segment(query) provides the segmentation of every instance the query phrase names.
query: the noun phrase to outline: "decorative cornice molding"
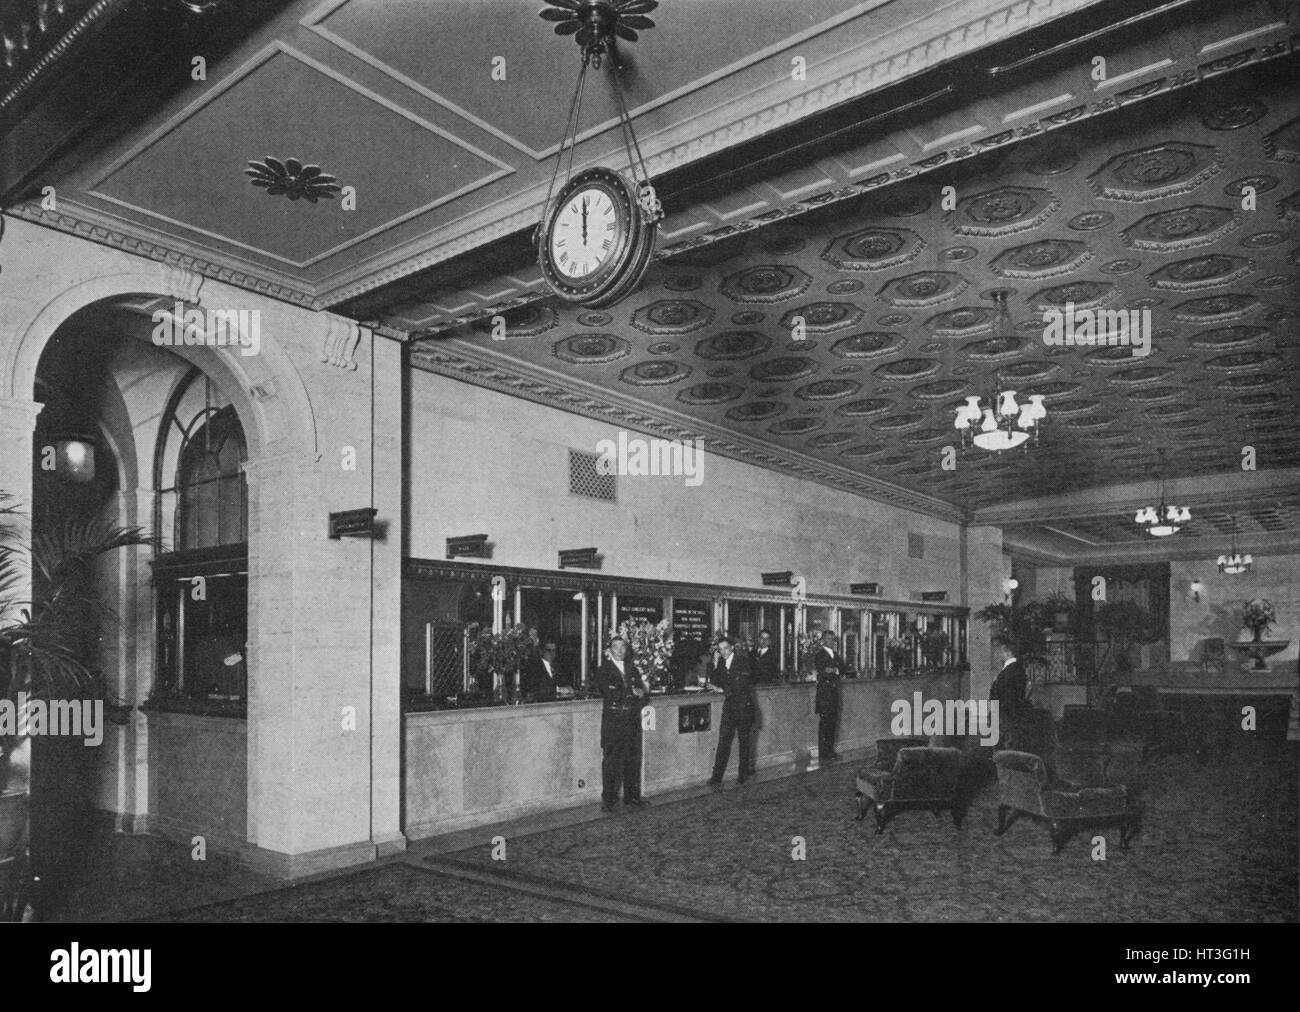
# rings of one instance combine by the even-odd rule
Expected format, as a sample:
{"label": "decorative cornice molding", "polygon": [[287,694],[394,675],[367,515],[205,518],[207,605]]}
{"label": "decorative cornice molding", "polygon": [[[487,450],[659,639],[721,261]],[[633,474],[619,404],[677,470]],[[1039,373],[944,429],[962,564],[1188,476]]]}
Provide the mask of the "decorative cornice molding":
{"label": "decorative cornice molding", "polygon": [[78,205],[76,215],[65,210],[70,202],[61,197],[59,211],[46,211],[35,201],[16,205],[6,209],[6,213],[42,226],[178,268],[314,311],[324,308],[318,299],[308,293],[215,260],[205,259],[153,240],[143,239],[102,223],[94,210]]}
{"label": "decorative cornice molding", "polygon": [[669,439],[684,440],[702,439],[706,449],[719,455],[950,522],[963,523],[967,513],[952,504],[859,473],[769,445],[693,419],[677,418],[661,409],[592,388],[579,392],[576,381],[558,380],[541,369],[513,360],[496,358],[489,353],[457,340],[412,346],[410,360],[413,367],[562,410]]}
{"label": "decorative cornice molding", "polygon": [[206,279],[202,274],[183,266],[172,263],[161,263],[158,268],[160,279],[160,289],[162,294],[179,301],[197,305],[201,303],[201,290]]}

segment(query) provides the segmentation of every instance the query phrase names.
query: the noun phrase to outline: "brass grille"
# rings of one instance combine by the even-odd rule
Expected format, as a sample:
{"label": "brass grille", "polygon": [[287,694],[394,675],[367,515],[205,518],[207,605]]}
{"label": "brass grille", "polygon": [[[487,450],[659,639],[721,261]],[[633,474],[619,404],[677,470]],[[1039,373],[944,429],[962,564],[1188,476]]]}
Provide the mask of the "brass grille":
{"label": "brass grille", "polygon": [[569,449],[569,491],[573,494],[608,502],[616,502],[616,480],[613,474],[601,474],[596,465],[601,459],[601,455],[573,449]]}

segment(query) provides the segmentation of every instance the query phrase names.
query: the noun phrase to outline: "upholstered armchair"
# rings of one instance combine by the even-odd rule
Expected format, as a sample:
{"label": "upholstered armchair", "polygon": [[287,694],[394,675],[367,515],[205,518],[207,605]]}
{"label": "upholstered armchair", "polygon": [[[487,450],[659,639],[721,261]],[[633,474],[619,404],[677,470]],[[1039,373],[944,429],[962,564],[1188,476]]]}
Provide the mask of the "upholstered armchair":
{"label": "upholstered armchair", "polygon": [[926,737],[890,737],[876,740],[876,748],[874,768],[883,771],[892,771],[896,763],[898,753],[902,748],[927,747],[930,743]]}
{"label": "upholstered armchair", "polygon": [[[995,835],[1002,836],[1021,813],[1049,822],[1053,854],[1059,854],[1074,827],[1087,824],[1120,823],[1120,848],[1127,848],[1129,839],[1136,827],[1136,810],[1130,801],[1125,785],[1098,783],[1073,783],[1052,779],[1042,758],[1025,752],[1003,751],[993,755],[998,771],[999,822]],[[1088,780],[1098,781],[1104,771],[1104,760],[1099,758],[1089,769]],[[1080,770],[1072,770],[1073,775],[1080,776]]]}
{"label": "upholstered armchair", "polygon": [[960,827],[964,813],[959,803],[960,749],[923,746],[899,748],[892,770],[868,768],[860,769],[857,778],[858,821],[864,820],[868,807],[874,808],[878,834],[882,833],[897,812],[907,809],[929,809],[938,814],[945,808],[950,811],[954,824]]}

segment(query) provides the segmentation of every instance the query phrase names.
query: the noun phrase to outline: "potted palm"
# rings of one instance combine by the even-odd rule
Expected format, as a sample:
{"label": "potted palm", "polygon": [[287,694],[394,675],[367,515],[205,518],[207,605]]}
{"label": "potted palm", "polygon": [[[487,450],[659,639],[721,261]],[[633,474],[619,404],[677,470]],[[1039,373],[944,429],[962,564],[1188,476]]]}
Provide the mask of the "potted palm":
{"label": "potted palm", "polygon": [[[68,520],[36,535],[27,547],[20,512],[7,496],[0,492],[0,667],[6,700],[103,699],[107,688],[93,670],[86,635],[107,612],[95,595],[92,581],[97,558],[129,546],[151,544],[151,537],[139,528],[118,526],[104,519]],[[12,858],[6,878],[0,878],[0,919],[35,919],[40,917],[40,900],[30,891],[31,875],[22,870],[31,836],[32,742],[24,719],[0,743],[0,862]],[[64,789],[63,808],[74,812],[86,799],[75,796],[76,784],[46,776],[52,790]],[[64,848],[67,825],[54,820],[58,835],[48,841],[51,852]],[[58,761],[58,739],[42,739],[45,754]],[[73,742],[72,761],[84,761],[88,750]],[[30,577],[32,592],[30,601],[18,596]],[[109,700],[109,711],[121,713],[119,701]],[[46,862],[45,878],[58,869]],[[33,856],[38,859],[39,845],[34,845]]]}
{"label": "potted palm", "polygon": [[1154,619],[1149,611],[1133,601],[1108,601],[1099,605],[1094,612],[1094,621],[1097,628],[1105,635],[1108,642],[1108,654],[1114,658],[1116,670],[1120,672],[1132,671],[1131,648],[1140,640],[1151,638],[1150,634]]}
{"label": "potted palm", "polygon": [[1060,591],[1053,591],[1043,602],[1045,611],[1051,618],[1054,631],[1063,633],[1070,631],[1075,611],[1075,603],[1074,598]]}
{"label": "potted palm", "polygon": [[1045,648],[1045,634],[1050,620],[1043,602],[1031,601],[1020,606],[1005,602],[990,604],[975,613],[974,618],[990,625],[993,642],[1009,647],[1018,658],[1042,655]]}

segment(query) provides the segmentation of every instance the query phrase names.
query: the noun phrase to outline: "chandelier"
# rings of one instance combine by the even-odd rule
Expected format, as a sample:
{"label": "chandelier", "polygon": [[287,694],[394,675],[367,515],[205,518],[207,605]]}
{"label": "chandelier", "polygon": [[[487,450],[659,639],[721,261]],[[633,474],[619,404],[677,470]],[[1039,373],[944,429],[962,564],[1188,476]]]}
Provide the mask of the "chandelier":
{"label": "chandelier", "polygon": [[1238,551],[1236,539],[1237,523],[1234,515],[1233,519],[1232,550],[1230,555],[1219,555],[1217,562],[1220,572],[1229,575],[1238,575],[1249,571],[1253,563],[1253,556],[1248,553],[1243,555]]}
{"label": "chandelier", "polygon": [[1169,536],[1178,532],[1191,518],[1190,509],[1167,504],[1164,491],[1165,454],[1162,449],[1159,453],[1160,461],[1161,482],[1158,507],[1146,506],[1138,510],[1135,516],[1135,523],[1142,525],[1144,530],[1150,535],[1157,537]]}
{"label": "chandelier", "polygon": [[[997,452],[1020,446],[1032,436],[1037,440],[1038,424],[1048,414],[1043,405],[1044,395],[1030,395],[1028,403],[1017,402],[1015,390],[1003,390],[999,387],[985,400],[978,396],[968,396],[963,404],[956,409],[954,427],[961,432],[964,446],[968,438],[979,448]],[[997,289],[989,294],[996,306],[995,330],[998,338],[1006,342],[1017,342],[1007,301],[1009,289]]]}

